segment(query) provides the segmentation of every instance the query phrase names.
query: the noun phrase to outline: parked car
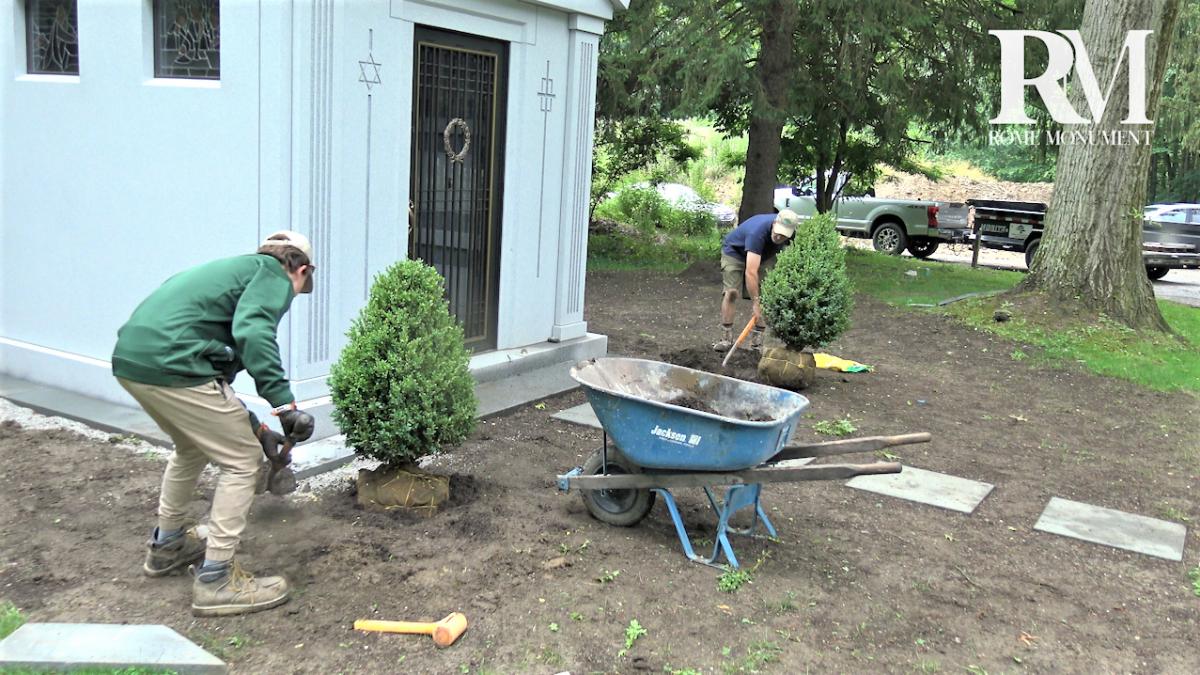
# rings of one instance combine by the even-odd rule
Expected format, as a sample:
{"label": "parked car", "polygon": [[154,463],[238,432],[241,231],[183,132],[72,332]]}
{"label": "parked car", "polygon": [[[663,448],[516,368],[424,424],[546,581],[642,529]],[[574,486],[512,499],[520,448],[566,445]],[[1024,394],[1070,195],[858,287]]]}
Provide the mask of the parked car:
{"label": "parked car", "polygon": [[[1160,279],[1172,269],[1200,269],[1200,204],[1160,204],[1145,207],[1143,211],[1143,259],[1149,279]],[[979,232],[981,245],[985,247],[1020,251],[1024,253],[1027,267],[1031,267],[1043,233],[1047,205],[1042,203],[988,200],[967,200],[973,208],[975,228]]]}
{"label": "parked car", "polygon": [[[660,196],[667,202],[677,209],[701,212],[705,212],[711,214],[720,228],[727,229],[732,228],[737,223],[737,211],[731,206],[705,200],[699,193],[688,185],[676,183],[659,183],[655,187]],[[628,187],[636,189],[647,189],[651,186],[647,182],[633,183]]]}
{"label": "parked car", "polygon": [[[873,196],[840,196],[834,200],[832,213],[835,217],[837,230],[845,236],[871,239],[875,250],[892,255],[899,255],[906,249],[915,257],[926,258],[933,254],[942,242],[954,242],[963,241],[968,223],[968,209],[964,204],[943,202],[877,198]],[[803,186],[776,188],[774,202],[776,210],[787,208],[806,218],[816,214],[815,198],[810,194],[806,194]]]}
{"label": "parked car", "polygon": [[1146,263],[1148,276],[1152,279],[1160,279],[1172,269],[1200,268],[1200,204],[1152,204],[1143,210],[1143,256]]}

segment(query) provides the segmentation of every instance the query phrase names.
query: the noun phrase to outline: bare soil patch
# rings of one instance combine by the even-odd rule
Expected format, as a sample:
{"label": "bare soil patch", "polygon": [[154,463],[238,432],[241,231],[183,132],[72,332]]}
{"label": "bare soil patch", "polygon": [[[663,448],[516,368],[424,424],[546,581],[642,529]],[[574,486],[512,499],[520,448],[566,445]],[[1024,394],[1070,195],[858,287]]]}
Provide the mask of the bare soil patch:
{"label": "bare soil patch", "polygon": [[[468,441],[433,465],[453,477],[452,502],[431,518],[356,509],[350,481],[324,495],[262,496],[256,501],[241,555],[250,570],[286,573],[297,588],[296,598],[280,609],[233,619],[195,619],[189,615],[190,578],[149,579],[139,575],[144,542],[152,525],[163,461],[67,433],[0,426],[0,599],[15,602],[32,621],[163,622],[228,658],[235,672],[626,672],[692,668],[707,672],[962,672],[972,664],[992,672],[1200,672],[1200,599],[1192,595],[1185,571],[1196,564],[1196,536],[1189,533],[1187,562],[1173,563],[1032,531],[1048,498],[1057,496],[1148,515],[1198,518],[1197,400],[1189,395],[1156,393],[1077,370],[1048,370],[1008,356],[1017,346],[932,314],[899,311],[859,297],[852,329],[826,351],[876,366],[875,373],[850,375],[824,372],[805,394],[812,402],[806,421],[850,417],[863,435],[931,431],[933,443],[897,449],[904,464],[995,483],[996,490],[971,517],[853,490],[834,482],[768,485],[762,498],[782,540],[737,540],[735,546],[754,579],[735,593],[719,592],[716,571],[685,560],[663,505],[635,528],[613,528],[591,519],[577,494],[562,495],[554,488],[554,475],[580,464],[600,443],[600,433],[549,419],[554,411],[584,402],[578,391],[482,424]],[[720,282],[714,264],[673,275],[631,271],[588,275],[588,328],[610,336],[610,353],[664,360],[728,374],[708,346],[716,337]],[[357,618],[436,620],[454,610],[464,611],[472,626],[456,646],[438,651],[427,637],[354,633]],[[681,490],[676,493],[693,537],[710,547],[715,521],[700,490]],[[624,631],[633,618],[648,630],[624,656]],[[735,359],[731,374],[754,379],[753,357]],[[202,516],[213,486],[205,483],[194,511]]]}

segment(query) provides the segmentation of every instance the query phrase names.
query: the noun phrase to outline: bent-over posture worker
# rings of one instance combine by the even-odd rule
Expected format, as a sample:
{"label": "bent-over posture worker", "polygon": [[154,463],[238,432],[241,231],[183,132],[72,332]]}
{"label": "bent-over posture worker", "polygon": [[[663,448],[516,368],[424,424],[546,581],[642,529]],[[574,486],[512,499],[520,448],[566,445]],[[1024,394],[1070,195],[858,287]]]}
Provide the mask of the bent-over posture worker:
{"label": "bent-over posture worker", "polygon": [[[308,239],[299,233],[284,231],[269,235],[255,254],[219,259],[173,275],[138,306],[119,332],[112,360],[114,376],[172,440],[175,447],[163,476],[156,528],[152,533],[142,571],[154,578],[203,560],[194,570],[192,613],[202,616],[239,614],[275,607],[288,601],[288,585],[282,577],[255,577],[242,570],[233,558],[255,494],[262,453],[247,411],[229,386],[238,372],[245,369],[255,381],[258,394],[271,404],[285,434],[297,443],[310,437],[315,427],[312,416],[298,409],[281,361],[276,328],[297,294],[313,291],[313,251]],[[200,473],[210,461],[221,470],[212,502],[207,541],[187,524],[187,513]]]}
{"label": "bent-over posture worker", "polygon": [[725,236],[720,259],[723,283],[723,295],[720,313],[721,337],[712,345],[715,351],[727,351],[732,347],[733,339],[734,304],[739,293],[752,300],[756,322],[751,341],[751,349],[762,351],[764,326],[759,301],[760,281],[774,265],[777,253],[791,242],[800,217],[791,210],[785,209],[776,214],[761,214],[750,217]]}

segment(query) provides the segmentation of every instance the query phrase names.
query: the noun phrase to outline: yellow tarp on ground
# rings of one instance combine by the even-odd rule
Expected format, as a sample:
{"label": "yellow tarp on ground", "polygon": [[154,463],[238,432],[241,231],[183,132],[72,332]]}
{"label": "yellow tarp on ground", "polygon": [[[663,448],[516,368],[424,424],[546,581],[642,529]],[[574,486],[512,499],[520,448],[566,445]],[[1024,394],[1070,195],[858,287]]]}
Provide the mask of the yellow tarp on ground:
{"label": "yellow tarp on ground", "polygon": [[820,369],[828,369],[843,372],[855,373],[860,372],[868,372],[872,370],[871,366],[824,353],[815,353],[814,356],[816,363],[816,367]]}

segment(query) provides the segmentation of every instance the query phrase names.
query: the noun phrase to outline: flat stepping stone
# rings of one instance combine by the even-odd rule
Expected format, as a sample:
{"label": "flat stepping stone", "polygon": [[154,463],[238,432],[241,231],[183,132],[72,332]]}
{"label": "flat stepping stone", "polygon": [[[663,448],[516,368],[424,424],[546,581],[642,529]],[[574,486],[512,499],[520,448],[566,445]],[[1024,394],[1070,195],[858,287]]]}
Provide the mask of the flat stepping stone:
{"label": "flat stepping stone", "polygon": [[182,674],[224,674],[228,672],[225,663],[168,627],[159,625],[78,624],[55,623],[26,623],[0,643],[0,672],[19,667],[44,670],[75,670],[85,668],[137,668],[173,671]]}
{"label": "flat stepping stone", "polygon": [[597,429],[603,429],[589,402],[583,404],[570,408],[561,411],[552,415],[552,419],[557,419],[566,422],[591,427]]}
{"label": "flat stepping stone", "polygon": [[969,514],[984,500],[995,485],[908,466],[904,466],[902,472],[898,474],[859,476],[848,481],[847,485],[852,488],[903,499]]}
{"label": "flat stepping stone", "polygon": [[1186,535],[1186,527],[1180,524],[1069,500],[1053,497],[1034,526],[1035,530],[1051,533],[1174,561],[1182,561]]}

